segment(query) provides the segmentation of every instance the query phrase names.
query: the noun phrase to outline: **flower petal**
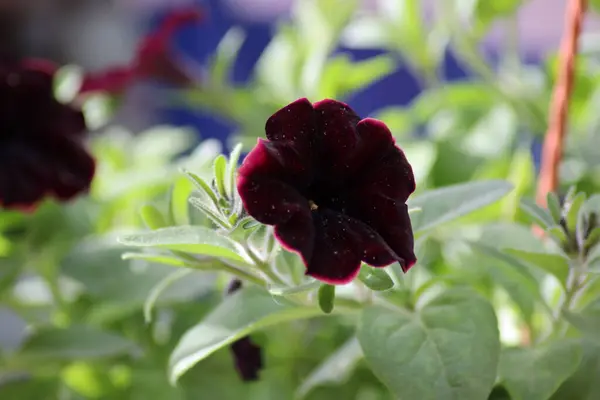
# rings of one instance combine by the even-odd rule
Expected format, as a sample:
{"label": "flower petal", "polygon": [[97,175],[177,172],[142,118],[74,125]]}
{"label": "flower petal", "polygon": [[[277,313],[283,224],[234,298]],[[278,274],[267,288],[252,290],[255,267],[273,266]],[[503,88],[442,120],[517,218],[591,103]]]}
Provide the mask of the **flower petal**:
{"label": "flower petal", "polygon": [[304,147],[310,146],[316,135],[316,120],[315,111],[309,100],[304,97],[293,102],[274,113],[267,121],[265,127],[266,135],[269,140],[275,142],[287,142],[297,146],[303,150],[309,150]]}
{"label": "flower petal", "polygon": [[405,203],[409,196],[414,192],[416,185],[412,168],[408,162],[402,150],[396,147],[392,147],[387,153],[367,165],[360,173],[352,183],[352,186],[356,196],[362,196],[377,193],[389,198]]}
{"label": "flower petal", "polygon": [[262,178],[247,177],[243,175],[239,175],[238,180],[238,191],[242,200],[245,209],[248,214],[263,224],[272,225],[282,224],[288,221],[297,213],[301,213],[306,214],[309,210],[309,205],[305,198],[295,189],[291,186],[279,181]]}
{"label": "flower petal", "polygon": [[316,114],[318,134],[319,158],[323,175],[322,179],[325,180],[335,179],[340,176],[348,176],[351,172],[349,163],[351,155],[356,147],[358,142],[358,138],[356,127],[361,118],[347,105],[334,100],[327,99],[313,104]]}
{"label": "flower petal", "polygon": [[275,230],[275,236],[282,246],[287,250],[295,252],[301,256],[305,266],[311,258],[313,254],[315,243],[315,229],[312,216],[310,210],[304,210],[293,215],[287,222],[276,225]]}
{"label": "flower petal", "polygon": [[378,193],[361,196],[353,205],[349,212],[349,214],[369,225],[376,231],[399,258],[398,260],[405,272],[416,263],[416,257],[414,253],[414,238],[408,208],[403,202],[390,198]]}
{"label": "flower petal", "polygon": [[259,177],[266,177],[269,179],[280,180],[291,185],[300,190],[309,185],[312,179],[314,172],[311,163],[306,162],[291,143],[271,142],[259,139],[256,147],[247,155],[238,171],[239,175],[243,175],[255,179]]}
{"label": "flower petal", "polygon": [[313,213],[313,218],[316,234],[313,255],[307,266],[307,274],[317,279],[330,284],[346,284],[353,280],[359,272],[361,261],[379,267],[391,264],[399,259],[381,237],[372,229],[360,221],[337,212],[329,210],[319,210]]}

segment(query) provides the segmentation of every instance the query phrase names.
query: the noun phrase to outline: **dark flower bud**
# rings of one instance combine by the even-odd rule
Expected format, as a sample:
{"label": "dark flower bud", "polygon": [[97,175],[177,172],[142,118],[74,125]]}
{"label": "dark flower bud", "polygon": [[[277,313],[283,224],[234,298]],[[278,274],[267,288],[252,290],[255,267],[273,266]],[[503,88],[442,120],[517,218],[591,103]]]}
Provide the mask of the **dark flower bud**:
{"label": "dark flower bud", "polygon": [[[241,379],[245,381],[254,381],[259,379],[259,371],[263,368],[262,349],[253,343],[249,336],[245,336],[233,343],[230,347],[233,356],[236,369]],[[234,279],[230,283],[227,290],[227,294],[232,294],[242,288],[242,281],[238,279]]]}

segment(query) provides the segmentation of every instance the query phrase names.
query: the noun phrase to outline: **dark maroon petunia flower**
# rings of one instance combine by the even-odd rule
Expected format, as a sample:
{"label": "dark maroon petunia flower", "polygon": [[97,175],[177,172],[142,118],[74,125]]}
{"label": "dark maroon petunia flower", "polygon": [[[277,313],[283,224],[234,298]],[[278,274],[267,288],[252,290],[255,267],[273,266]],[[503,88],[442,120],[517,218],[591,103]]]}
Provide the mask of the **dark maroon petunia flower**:
{"label": "dark maroon petunia flower", "polygon": [[101,91],[119,95],[137,80],[142,79],[150,79],[178,86],[186,86],[191,84],[195,81],[182,67],[177,57],[171,50],[170,41],[176,31],[186,25],[200,21],[203,14],[195,8],[174,11],[168,15],[157,29],[149,35],[145,37],[138,47],[135,58],[130,65],[113,67],[98,73],[87,74],[80,89],[81,93]]}
{"label": "dark maroon petunia flower", "polygon": [[266,140],[259,139],[257,146],[248,154],[239,170],[238,189],[247,213],[263,224],[274,225],[276,236],[283,247],[300,254],[306,266],[306,274],[329,284],[343,284],[355,279],[362,261],[377,268],[399,261],[405,273],[416,261],[413,248],[413,234],[406,201],[415,188],[413,171],[402,150],[398,148],[388,128],[380,121],[369,118],[361,120],[351,108],[338,101],[324,100],[313,105],[306,99],[299,99],[275,113],[266,123]]}
{"label": "dark maroon petunia flower", "polygon": [[[261,348],[253,343],[249,336],[246,336],[239,339],[230,346],[230,349],[234,358],[236,369],[242,380],[247,381],[254,381],[259,379],[259,372],[263,367],[262,351]],[[230,284],[227,291],[228,295],[233,293],[242,288],[242,282],[235,278]]]}
{"label": "dark maroon petunia flower", "polygon": [[31,210],[46,196],[54,197],[60,200],[69,200],[88,189],[95,172],[95,163],[84,147],[82,142],[86,128],[83,114],[80,110],[58,102],[53,96],[53,76],[57,66],[46,61],[30,60],[18,63],[14,62],[0,62],[0,156],[0,207],[25,210]]}

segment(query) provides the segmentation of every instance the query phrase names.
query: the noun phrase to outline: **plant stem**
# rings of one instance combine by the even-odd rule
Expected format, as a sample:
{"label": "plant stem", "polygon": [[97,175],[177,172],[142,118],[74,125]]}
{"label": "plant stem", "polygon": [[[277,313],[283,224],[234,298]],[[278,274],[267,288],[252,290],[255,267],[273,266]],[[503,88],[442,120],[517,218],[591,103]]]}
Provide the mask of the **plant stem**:
{"label": "plant stem", "polygon": [[581,31],[587,5],[587,0],[569,0],[566,11],[564,32],[560,48],[558,66],[558,75],[551,101],[548,128],[543,145],[541,166],[536,197],[538,204],[545,207],[547,193],[557,191],[559,168],[563,151],[569,107],[569,102],[573,88],[579,37]]}
{"label": "plant stem", "polygon": [[[255,284],[262,287],[267,287],[266,282],[258,276],[249,272],[227,263],[221,260],[217,260],[211,258],[204,260],[200,259],[200,260],[186,253],[175,251],[173,253],[177,256],[183,259],[189,263],[191,267],[199,267],[199,269],[208,270],[214,270],[216,271],[221,270],[231,274],[241,279]],[[218,262],[218,267],[212,267],[206,268],[205,264],[209,263],[213,263],[216,261]]]}

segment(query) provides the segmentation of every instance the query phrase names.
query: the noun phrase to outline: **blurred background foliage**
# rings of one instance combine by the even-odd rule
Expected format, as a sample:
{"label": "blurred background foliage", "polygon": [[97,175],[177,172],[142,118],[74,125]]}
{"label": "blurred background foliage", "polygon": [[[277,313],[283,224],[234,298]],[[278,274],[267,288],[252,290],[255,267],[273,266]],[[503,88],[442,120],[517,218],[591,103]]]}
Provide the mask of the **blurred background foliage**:
{"label": "blurred background foliage", "polygon": [[[223,277],[196,270],[160,293],[152,322],[144,322],[143,308],[149,294],[173,274],[171,267],[142,260],[123,260],[121,254],[128,249],[114,241],[117,234],[144,227],[138,213],[143,204],[152,203],[179,223],[208,224],[186,201],[192,189],[179,171],[182,167],[209,178],[216,155],[240,141],[248,151],[264,133],[264,121],[277,109],[299,97],[344,99],[361,112],[385,120],[414,168],[419,191],[475,180],[504,179],[516,188],[500,202],[418,238],[418,264],[405,279],[423,282],[434,276],[472,286],[489,297],[497,308],[504,344],[523,343],[523,329],[540,326],[538,296],[556,304],[558,282],[552,275],[530,268],[519,275],[496,258],[479,253],[463,243],[466,238],[501,247],[501,241],[524,242],[531,240],[530,219],[522,210],[522,199],[534,196],[540,144],[546,129],[548,102],[556,74],[556,55],[551,50],[536,63],[527,62],[522,50],[518,15],[530,2],[518,0],[442,0],[426,2],[415,0],[383,0],[363,3],[357,0],[299,0],[290,2],[289,15],[264,26],[224,23],[217,2],[199,3],[207,11],[207,24],[187,33],[187,46],[207,55],[197,61],[199,81],[194,88],[136,88],[110,124],[92,133],[91,144],[99,166],[90,195],[66,206],[47,201],[33,216],[0,210],[0,398],[5,399],[290,399],[299,393],[312,400],[332,398],[375,400],[392,398],[364,364],[351,341],[339,349],[354,333],[353,319],[321,318],[284,324],[253,336],[266,347],[267,366],[259,383],[240,383],[227,351],[221,351],[193,367],[175,387],[170,386],[166,371],[169,355],[182,334],[219,302],[226,283]],[[561,169],[561,191],[573,185],[591,196],[600,186],[600,65],[598,35],[591,30],[583,36],[568,129],[566,153]],[[600,399],[600,382],[587,379],[600,374],[600,343],[588,340],[580,371],[564,382],[555,399]],[[24,52],[83,65],[89,51],[78,56],[38,45]],[[254,65],[244,49],[249,38],[263,35],[256,29],[273,32]],[[491,51],[482,51],[481,44],[500,23],[506,30]],[[103,15],[115,4],[94,7],[65,1],[56,9],[87,7]],[[597,305],[600,280],[585,294],[589,307]],[[97,31],[96,42],[115,41],[105,26]],[[562,24],[546,24],[541,16],[527,24],[545,24],[559,37]],[[124,21],[119,28],[124,38],[134,38],[123,33],[143,30]],[[26,2],[33,14],[43,13],[42,3]],[[510,398],[500,386],[490,399]],[[253,9],[249,2],[229,2],[241,9]],[[143,9],[134,2],[125,2],[132,13]],[[10,2],[0,2],[0,11],[10,13]],[[563,1],[552,6],[562,15]],[[467,76],[456,81],[457,67]],[[223,23],[215,29],[211,17]]]}

